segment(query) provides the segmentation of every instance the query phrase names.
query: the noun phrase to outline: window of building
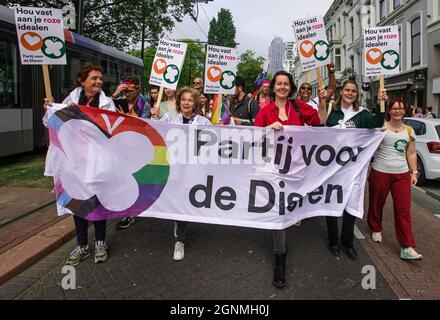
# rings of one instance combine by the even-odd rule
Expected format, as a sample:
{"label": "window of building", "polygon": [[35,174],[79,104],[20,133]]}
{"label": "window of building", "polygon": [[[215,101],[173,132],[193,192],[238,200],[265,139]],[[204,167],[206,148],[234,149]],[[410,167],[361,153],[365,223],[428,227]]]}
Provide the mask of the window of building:
{"label": "window of building", "polygon": [[421,61],[421,21],[420,17],[415,18],[411,23],[411,56],[412,66],[420,65]]}
{"label": "window of building", "polygon": [[18,60],[17,47],[15,43],[0,36],[0,108],[16,108],[20,106],[19,64]]}
{"label": "window of building", "polygon": [[335,51],[335,70],[337,71],[341,71],[341,61],[342,63],[341,54],[341,50],[340,48],[336,48]]}
{"label": "window of building", "polygon": [[354,74],[355,62],[355,60],[354,55],[351,55],[350,58],[351,68],[352,70],[352,74]]}
{"label": "window of building", "polygon": [[393,0],[393,8],[396,9],[400,7],[401,5],[401,0]]}
{"label": "window of building", "polygon": [[338,38],[340,39],[342,35],[341,26],[341,21],[339,17],[338,20]]}
{"label": "window of building", "polygon": [[380,19],[382,19],[386,17],[386,0],[381,0],[379,1],[380,15]]}
{"label": "window of building", "polygon": [[353,17],[351,20],[350,18],[350,23],[351,37],[352,43],[355,40],[354,35],[354,22]]}

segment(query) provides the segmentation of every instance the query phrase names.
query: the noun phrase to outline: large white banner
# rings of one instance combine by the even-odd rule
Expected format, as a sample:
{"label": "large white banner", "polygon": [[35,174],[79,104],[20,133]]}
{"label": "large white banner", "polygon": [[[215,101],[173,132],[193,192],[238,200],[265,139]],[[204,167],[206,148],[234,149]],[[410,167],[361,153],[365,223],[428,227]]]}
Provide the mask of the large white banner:
{"label": "large white banner", "polygon": [[73,213],[89,220],[119,218],[128,215],[269,229],[283,229],[305,218],[316,216],[341,216],[344,209],[358,217],[362,217],[365,181],[370,160],[384,135],[379,130],[300,127],[285,127],[280,133],[269,129],[234,126],[202,126],[171,124],[166,122],[140,119],[100,109],[84,107],[70,107],[59,110],[50,109],[49,129],[54,177],[55,189],[59,214]]}

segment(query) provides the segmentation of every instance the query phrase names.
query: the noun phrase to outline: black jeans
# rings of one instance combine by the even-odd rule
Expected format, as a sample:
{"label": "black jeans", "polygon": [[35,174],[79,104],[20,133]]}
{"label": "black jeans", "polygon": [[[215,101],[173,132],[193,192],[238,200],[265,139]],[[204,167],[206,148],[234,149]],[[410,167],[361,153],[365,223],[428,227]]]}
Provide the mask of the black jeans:
{"label": "black jeans", "polygon": [[[88,244],[88,221],[78,216],[74,215],[75,229],[77,238],[77,242],[79,246],[84,246]],[[95,230],[95,237],[96,241],[105,241],[106,227],[106,219],[101,221],[95,221],[93,222]]]}
{"label": "black jeans", "polygon": [[[341,239],[342,244],[347,247],[353,247],[354,233],[354,228],[356,217],[344,211],[343,216]],[[338,234],[338,217],[326,217],[328,235],[329,239],[329,243],[331,246],[337,244],[339,239]]]}

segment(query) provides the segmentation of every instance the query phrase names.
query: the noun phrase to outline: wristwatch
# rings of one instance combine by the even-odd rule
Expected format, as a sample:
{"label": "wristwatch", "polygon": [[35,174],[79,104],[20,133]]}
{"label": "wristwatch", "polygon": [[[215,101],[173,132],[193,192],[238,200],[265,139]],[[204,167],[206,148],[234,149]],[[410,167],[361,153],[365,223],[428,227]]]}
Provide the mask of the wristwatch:
{"label": "wristwatch", "polygon": [[418,170],[412,170],[411,169],[410,174],[418,174],[419,173]]}

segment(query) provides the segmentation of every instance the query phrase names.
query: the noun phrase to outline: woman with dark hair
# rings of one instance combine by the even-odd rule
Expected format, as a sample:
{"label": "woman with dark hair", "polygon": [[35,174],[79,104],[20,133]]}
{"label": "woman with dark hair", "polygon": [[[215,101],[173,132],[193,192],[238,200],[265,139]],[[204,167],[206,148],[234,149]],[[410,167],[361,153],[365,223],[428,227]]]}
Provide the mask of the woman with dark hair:
{"label": "woman with dark hair", "polygon": [[[270,90],[272,97],[272,102],[257,114],[254,125],[260,127],[271,128],[275,130],[282,130],[283,126],[319,125],[325,123],[327,115],[326,111],[325,100],[327,93],[325,89],[321,90],[319,95],[320,99],[320,104],[318,112],[306,103],[300,101],[296,102],[288,99],[297,91],[291,74],[284,71],[278,71],[274,76],[270,84]],[[287,249],[286,248],[286,235],[285,230],[275,230],[272,232],[274,244],[275,264],[272,284],[280,289],[285,286],[285,266]]]}
{"label": "woman with dark hair", "polygon": [[402,99],[394,99],[391,103],[387,114],[386,131],[385,136],[377,150],[369,177],[369,199],[368,222],[369,227],[372,232],[372,239],[376,242],[382,242],[382,215],[385,202],[390,191],[393,199],[394,209],[395,233],[401,248],[400,254],[400,258],[409,260],[422,259],[422,255],[418,254],[414,249],[416,245],[413,237],[411,225],[411,186],[417,185],[417,156],[414,130],[411,127],[404,124],[403,119],[405,112],[405,101]]}
{"label": "woman with dark hair", "polygon": [[[209,120],[200,114],[200,109],[198,101],[199,99],[199,94],[195,89],[184,87],[178,91],[176,99],[176,110],[168,112],[161,118],[162,121],[166,121],[172,123],[195,125],[209,125],[211,124]],[[174,261],[181,261],[184,257],[184,249],[188,222],[184,221],[176,221],[174,227],[175,247],[173,257]]]}
{"label": "woman with dark hair", "polygon": [[[89,64],[85,64],[80,70],[77,75],[75,83],[78,87],[72,91],[66,99],[61,103],[69,105],[72,104],[81,105],[108,110],[117,112],[112,99],[106,96],[102,89],[103,83],[103,71],[100,66],[96,66]],[[84,259],[90,255],[87,232],[88,230],[88,221],[76,215],[73,215],[77,240],[77,245],[67,259],[66,264],[74,266],[78,264]],[[105,241],[106,225],[106,220],[93,222],[95,230],[95,263],[104,262],[108,259],[107,250],[107,246]],[[45,176],[53,176],[51,165],[52,162],[50,148],[46,160]],[[44,107],[46,108],[51,106],[51,101],[46,97]],[[43,122],[47,128],[47,112],[43,118]]]}
{"label": "woman with dark hair", "polygon": [[[327,119],[326,126],[330,127],[345,128],[379,128],[383,126],[385,117],[385,113],[380,113],[374,114],[359,106],[358,101],[359,91],[358,84],[352,80],[348,80],[343,83],[341,92],[339,97],[332,109]],[[353,245],[354,237],[354,228],[356,217],[344,210],[343,217],[341,240],[341,244],[345,247],[345,251],[348,257],[353,260],[357,259],[357,253]],[[326,217],[328,235],[329,239],[329,251],[336,256],[340,254],[338,231],[338,222],[337,217]],[[387,101],[388,97],[386,91],[380,92],[380,89],[378,95],[380,100]]]}
{"label": "woman with dark hair", "polygon": [[211,119],[212,115],[212,111],[210,103],[210,97],[209,95],[204,93],[200,93],[198,102],[200,106],[200,114],[209,119]]}

